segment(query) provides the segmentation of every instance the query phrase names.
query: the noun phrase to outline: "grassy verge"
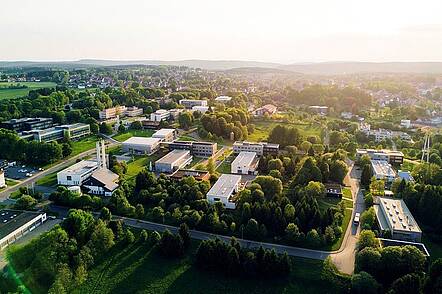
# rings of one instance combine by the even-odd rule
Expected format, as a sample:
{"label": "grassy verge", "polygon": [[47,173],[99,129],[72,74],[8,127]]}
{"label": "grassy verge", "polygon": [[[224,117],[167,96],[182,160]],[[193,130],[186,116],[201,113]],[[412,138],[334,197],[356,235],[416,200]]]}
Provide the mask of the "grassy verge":
{"label": "grassy verge", "polygon": [[49,174],[43,177],[36,181],[36,184],[42,186],[51,187],[57,185],[57,172],[55,172],[50,174]]}
{"label": "grassy verge", "polygon": [[71,157],[79,154],[94,148],[99,138],[96,136],[90,136],[88,137],[87,137],[77,141],[73,141],[72,146],[72,150]]}
{"label": "grassy verge", "polygon": [[353,199],[353,196],[350,188],[343,188],[342,193],[343,191],[343,197],[351,199]]}
{"label": "grassy verge", "polygon": [[225,276],[217,273],[198,270],[193,264],[194,254],[198,243],[196,240],[184,258],[175,260],[162,258],[155,250],[145,245],[133,244],[123,249],[115,248],[90,271],[88,278],[82,286],[73,293],[223,293],[322,293],[326,289],[333,292],[328,284],[320,280],[322,265],[321,261],[297,258],[293,258],[293,271],[288,278],[269,280],[262,279],[258,280],[232,276]]}
{"label": "grassy verge", "polygon": [[129,130],[127,131],[122,133],[116,134],[118,135],[113,136],[113,140],[114,139],[121,142],[125,141],[130,138],[135,136],[136,137],[151,137],[154,132],[153,130]]}

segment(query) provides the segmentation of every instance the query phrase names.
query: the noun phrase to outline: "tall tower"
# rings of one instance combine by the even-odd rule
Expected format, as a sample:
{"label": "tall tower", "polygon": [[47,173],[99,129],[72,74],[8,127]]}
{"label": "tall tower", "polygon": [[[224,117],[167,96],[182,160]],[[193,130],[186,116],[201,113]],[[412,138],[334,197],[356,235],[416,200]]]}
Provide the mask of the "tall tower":
{"label": "tall tower", "polygon": [[107,166],[106,160],[105,145],[104,140],[100,140],[96,142],[96,152],[97,156],[98,168],[105,168],[106,170]]}
{"label": "tall tower", "polygon": [[430,150],[430,134],[428,131],[425,136],[424,144],[422,150],[422,155],[421,160],[422,162],[426,161],[427,163],[429,162]]}

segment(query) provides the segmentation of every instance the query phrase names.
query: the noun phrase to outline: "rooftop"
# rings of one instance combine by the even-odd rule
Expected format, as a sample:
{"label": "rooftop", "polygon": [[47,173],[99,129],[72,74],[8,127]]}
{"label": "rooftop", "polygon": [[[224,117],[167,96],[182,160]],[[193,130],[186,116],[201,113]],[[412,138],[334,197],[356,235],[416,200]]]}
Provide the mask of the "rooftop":
{"label": "rooftop", "polygon": [[61,171],[61,172],[66,173],[83,174],[95,169],[99,166],[98,165],[97,161],[87,160],[83,160],[79,162]]}
{"label": "rooftop", "polygon": [[398,175],[401,180],[404,179],[406,181],[408,181],[413,182],[414,180],[414,179],[410,172],[408,171],[399,170],[398,173]]}
{"label": "rooftop", "polygon": [[241,152],[240,152],[234,160],[233,159],[232,165],[247,166],[251,166],[255,159],[257,155],[256,152],[247,152],[243,151]]}
{"label": "rooftop", "polygon": [[[384,197],[379,197],[379,207],[382,211],[382,214],[380,214],[378,209],[376,212],[381,226],[383,230],[391,228],[396,231],[417,232],[422,232],[405,203],[402,199],[396,199]],[[388,227],[382,227],[386,224],[388,224]],[[384,218],[384,221],[381,219]]]}
{"label": "rooftop", "polygon": [[222,174],[217,181],[212,187],[207,194],[210,195],[215,195],[216,197],[225,198],[229,198],[233,193],[236,187],[240,182],[241,180],[241,176],[239,175],[227,174]]}
{"label": "rooftop", "polygon": [[33,219],[41,213],[35,212],[28,212],[5,209],[6,210],[0,210],[0,239],[6,236],[27,223]]}
{"label": "rooftop", "polygon": [[160,139],[156,138],[146,137],[132,137],[123,142],[123,144],[131,144],[146,145],[150,145],[155,144],[160,142]]}
{"label": "rooftop", "polygon": [[188,150],[181,150],[175,149],[177,150],[173,150],[161,158],[156,161],[155,164],[159,163],[166,164],[172,164],[184,157],[190,156],[190,151]]}
{"label": "rooftop", "polygon": [[372,160],[371,163],[374,173],[379,176],[384,177],[396,177],[396,173],[392,167],[387,161],[379,160]]}
{"label": "rooftop", "polygon": [[155,132],[152,136],[154,138],[158,136],[162,137],[165,136],[172,134],[175,132],[175,129],[174,129],[163,128]]}
{"label": "rooftop", "polygon": [[106,189],[112,191],[118,188],[118,184],[115,182],[119,180],[119,176],[113,172],[106,168],[100,168],[92,173],[91,177],[104,184]]}
{"label": "rooftop", "polygon": [[219,96],[215,98],[215,101],[230,101],[232,98],[233,97],[227,96]]}

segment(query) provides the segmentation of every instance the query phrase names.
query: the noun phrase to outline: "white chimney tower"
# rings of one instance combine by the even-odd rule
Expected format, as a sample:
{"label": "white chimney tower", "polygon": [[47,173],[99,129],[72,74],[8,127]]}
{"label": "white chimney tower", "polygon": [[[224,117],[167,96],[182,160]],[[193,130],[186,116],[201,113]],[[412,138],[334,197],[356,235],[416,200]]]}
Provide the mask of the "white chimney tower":
{"label": "white chimney tower", "polygon": [[99,140],[101,141],[97,141],[96,146],[97,160],[98,164],[98,168],[107,168],[106,160],[105,145],[104,140]]}

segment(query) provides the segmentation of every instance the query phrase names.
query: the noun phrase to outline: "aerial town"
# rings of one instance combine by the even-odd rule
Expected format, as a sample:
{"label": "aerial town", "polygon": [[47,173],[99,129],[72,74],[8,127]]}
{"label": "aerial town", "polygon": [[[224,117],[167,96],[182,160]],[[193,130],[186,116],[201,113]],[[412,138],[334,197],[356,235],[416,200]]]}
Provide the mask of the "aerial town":
{"label": "aerial town", "polygon": [[[80,0],[74,5],[63,0],[58,5],[43,3],[2,3],[0,22],[4,28],[0,57],[0,293],[156,293],[261,293],[442,294],[442,26],[440,19],[441,3],[430,0],[424,5],[383,2],[315,1],[315,7],[305,1],[275,1],[265,4],[248,0],[224,3],[189,1],[141,1],[134,3],[110,0],[105,3]],[[23,32],[30,36],[23,44]]]}

